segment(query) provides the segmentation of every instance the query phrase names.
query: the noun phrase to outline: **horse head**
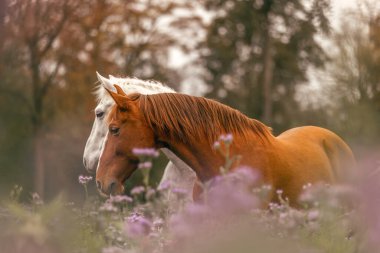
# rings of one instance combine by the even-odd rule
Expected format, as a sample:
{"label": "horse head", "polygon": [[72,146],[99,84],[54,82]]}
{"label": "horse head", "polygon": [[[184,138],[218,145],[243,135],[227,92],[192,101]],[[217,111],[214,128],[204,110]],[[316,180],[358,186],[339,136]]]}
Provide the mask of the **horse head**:
{"label": "horse head", "polygon": [[106,195],[122,193],[124,189],[123,185],[126,180],[138,167],[139,159],[133,152],[133,148],[159,148],[156,141],[153,131],[146,122],[137,104],[139,93],[131,96],[126,95],[120,87],[115,85],[117,93],[107,89],[116,104],[112,107],[108,117],[108,131],[107,135],[100,158],[96,174],[96,181],[99,191]]}

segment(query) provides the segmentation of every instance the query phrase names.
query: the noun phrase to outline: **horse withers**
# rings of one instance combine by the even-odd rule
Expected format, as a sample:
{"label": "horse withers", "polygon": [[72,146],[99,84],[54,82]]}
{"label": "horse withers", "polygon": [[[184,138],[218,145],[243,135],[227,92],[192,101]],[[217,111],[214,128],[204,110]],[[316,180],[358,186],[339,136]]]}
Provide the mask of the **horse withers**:
{"label": "horse withers", "polygon": [[116,85],[117,93],[108,90],[116,104],[112,109],[108,117],[109,129],[97,169],[96,178],[100,190],[104,195],[117,194],[123,191],[123,183],[138,167],[138,158],[132,152],[133,148],[167,148],[192,168],[200,180],[204,182],[214,177],[220,173],[219,169],[224,163],[224,157],[213,148],[213,144],[221,134],[232,133],[235,139],[230,147],[231,153],[241,155],[240,165],[245,166],[259,170],[264,183],[272,185],[271,201],[276,199],[275,189],[281,189],[292,205],[296,205],[298,197],[304,185],[319,182],[333,183],[339,180],[340,175],[345,173],[345,168],[355,163],[353,155],[347,144],[339,137],[327,129],[311,126],[300,127],[291,129],[276,137],[272,135],[270,129],[261,122],[247,117],[238,111],[215,101],[200,97],[196,97],[182,94],[168,93],[149,95],[135,94],[127,95]]}

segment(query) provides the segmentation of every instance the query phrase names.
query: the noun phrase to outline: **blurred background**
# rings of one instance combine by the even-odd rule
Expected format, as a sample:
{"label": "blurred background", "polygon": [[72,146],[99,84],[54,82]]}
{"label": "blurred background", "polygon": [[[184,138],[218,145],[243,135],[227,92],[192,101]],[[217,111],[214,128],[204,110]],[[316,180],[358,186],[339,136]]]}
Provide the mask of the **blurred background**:
{"label": "blurred background", "polygon": [[[344,1],[340,0],[202,0],[198,1],[174,0],[65,0],[0,0],[0,197],[6,197],[15,184],[22,185],[26,193],[37,192],[48,200],[64,190],[71,200],[83,199],[83,191],[78,182],[78,174],[86,174],[82,162],[83,150],[94,119],[95,98],[92,93],[97,84],[96,70],[103,75],[132,76],[142,79],[154,79],[185,93],[213,98],[271,126],[276,135],[289,128],[304,125],[322,126],[336,132],[350,144],[359,160],[374,163],[379,156],[380,142],[380,3],[375,0]],[[154,177],[157,182],[167,161],[162,157],[154,170]],[[138,174],[131,182],[140,180]]]}

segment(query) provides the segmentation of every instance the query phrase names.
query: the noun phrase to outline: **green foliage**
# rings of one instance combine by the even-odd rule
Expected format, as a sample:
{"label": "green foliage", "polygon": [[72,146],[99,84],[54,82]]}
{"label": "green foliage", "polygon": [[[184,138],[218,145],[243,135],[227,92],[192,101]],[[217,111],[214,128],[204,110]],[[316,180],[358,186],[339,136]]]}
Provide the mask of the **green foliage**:
{"label": "green foliage", "polygon": [[[331,60],[326,70],[327,74],[325,89],[327,98],[331,101],[328,109],[332,115],[330,124],[332,128],[359,144],[377,144],[379,140],[380,110],[380,75],[378,70],[380,69],[380,43],[377,41],[380,36],[380,14],[371,12],[371,4],[363,12],[346,12],[339,29],[333,36],[333,44],[337,50],[330,51],[330,56]],[[353,136],[353,133],[360,133],[360,136]],[[350,20],[355,20],[355,22],[350,22]],[[375,9],[375,4],[374,2],[373,9]]]}
{"label": "green foliage", "polygon": [[[270,85],[271,91],[269,104],[273,104],[272,126],[278,131],[290,127],[293,119],[297,117],[297,104],[294,97],[297,86],[307,79],[307,71],[310,66],[322,67],[326,60],[326,56],[321,47],[314,37],[318,34],[329,32],[329,23],[327,15],[330,9],[329,1],[312,1],[311,3],[297,0],[281,1],[264,0],[266,1],[205,1],[207,7],[217,14],[215,18],[208,28],[206,39],[202,46],[202,61],[207,73],[205,78],[210,89],[207,95],[216,98],[236,108],[250,116],[260,119],[264,119],[265,101],[265,85]],[[266,67],[271,78],[266,81],[264,76]],[[267,50],[271,51],[267,57]]]}

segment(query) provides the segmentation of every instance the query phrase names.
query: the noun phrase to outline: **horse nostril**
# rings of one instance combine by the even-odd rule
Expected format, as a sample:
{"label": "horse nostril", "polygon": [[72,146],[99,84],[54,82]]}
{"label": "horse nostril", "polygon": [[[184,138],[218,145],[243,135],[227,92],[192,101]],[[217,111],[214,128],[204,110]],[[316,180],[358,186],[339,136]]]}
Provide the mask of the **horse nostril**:
{"label": "horse nostril", "polygon": [[97,187],[100,191],[102,187],[101,188],[101,184],[99,180],[98,181],[97,179],[96,184]]}
{"label": "horse nostril", "polygon": [[113,191],[116,185],[116,182],[114,181],[112,181],[109,187],[110,191],[110,193],[113,193]]}
{"label": "horse nostril", "polygon": [[87,168],[87,164],[86,159],[83,159],[83,163],[85,168]]}

